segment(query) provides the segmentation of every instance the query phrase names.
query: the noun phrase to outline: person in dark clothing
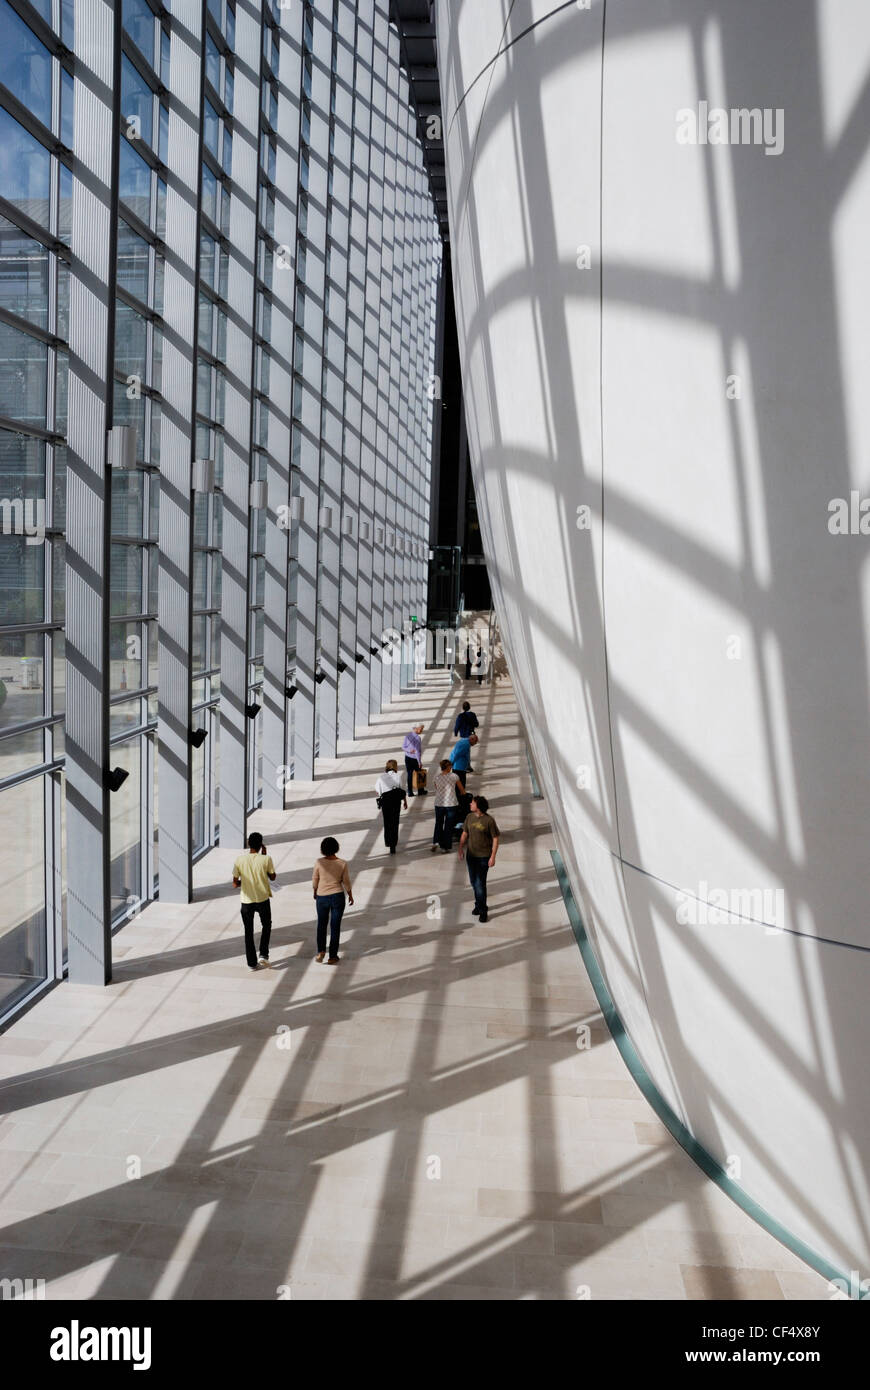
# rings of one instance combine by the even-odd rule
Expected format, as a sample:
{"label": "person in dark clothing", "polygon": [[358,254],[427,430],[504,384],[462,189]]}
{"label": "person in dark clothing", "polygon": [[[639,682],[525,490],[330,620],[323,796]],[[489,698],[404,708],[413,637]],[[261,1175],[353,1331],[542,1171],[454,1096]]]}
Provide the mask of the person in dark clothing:
{"label": "person in dark clothing", "polygon": [[460,712],[457,716],[454,724],[453,733],[454,737],[466,738],[478,728],[479,721],[475,713],[471,710],[469,702],[465,701]]}
{"label": "person in dark clothing", "polygon": [[[272,890],[270,884],[277,878],[274,864],[264,845],[262,834],[253,831],[248,838],[248,853],[239,855],[233,866],[232,877],[234,886],[241,889],[241,913],[243,924],[247,964],[252,971],[269,966],[269,946],[272,926],[271,911]],[[254,915],[259,914],[261,926],[259,962],[254,940]]]}
{"label": "person in dark clothing", "polygon": [[469,878],[476,899],[473,913],[483,924],[488,920],[487,899],[487,872],[495,866],[500,834],[496,821],[488,813],[488,800],[483,796],[474,796],[471,801],[471,812],[465,820],[458,853],[460,859],[466,856]]}
{"label": "person in dark clothing", "polygon": [[391,854],[395,854],[397,845],[399,822],[402,807],[407,810],[406,792],[398,772],[396,760],[390,760],[386,763],[385,772],[378,777],[375,788],[384,823],[384,840]]}

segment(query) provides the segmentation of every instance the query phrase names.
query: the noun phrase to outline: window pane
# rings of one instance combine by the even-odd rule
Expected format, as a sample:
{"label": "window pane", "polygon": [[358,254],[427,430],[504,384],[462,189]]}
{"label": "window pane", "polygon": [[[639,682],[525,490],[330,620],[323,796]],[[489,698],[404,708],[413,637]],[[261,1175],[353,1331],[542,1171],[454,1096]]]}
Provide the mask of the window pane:
{"label": "window pane", "polygon": [[25,22],[16,14],[6,0],[0,2],[0,81],[47,127],[51,127],[51,55]]}
{"label": "window pane", "polygon": [[113,616],[142,612],[142,562],[141,547],[136,545],[111,545],[110,603],[110,611]]}
{"label": "window pane", "polygon": [[148,304],[149,252],[149,244],[119,219],[118,230],[117,273],[118,285],[141,300],[144,304]]}
{"label": "window pane", "polygon": [[20,211],[43,226],[49,227],[50,156],[48,150],[6,112],[4,108],[0,107],[0,186],[3,190],[3,196]]}
{"label": "window pane", "polygon": [[140,472],[131,473],[120,471],[113,472],[111,483],[111,527],[113,535],[137,537],[142,536],[144,473]]}
{"label": "window pane", "polygon": [[44,620],[44,584],[45,580],[44,545],[29,545],[23,537],[0,533],[0,610],[5,624],[40,623]]}
{"label": "window pane", "polygon": [[45,344],[0,321],[0,414],[45,427],[47,360],[47,349]]}
{"label": "window pane", "polygon": [[0,217],[0,306],[44,329],[48,327],[48,278],[49,262],[47,249],[39,242],[29,238],[5,218]]}
{"label": "window pane", "polygon": [[110,796],[111,827],[110,832],[111,857],[110,876],[112,917],[120,916],[140,902],[141,868],[140,779],[140,739],[134,739],[129,743],[110,748],[109,761],[111,766],[123,768],[130,774],[116,793]]}
{"label": "window pane", "polygon": [[155,20],[154,15],[144,0],[123,0],[123,27],[149,61],[153,63],[154,49],[154,30]]}
{"label": "window pane", "polygon": [[[44,701],[44,636],[40,633],[0,635],[0,732],[13,726],[41,718],[46,712]],[[37,731],[18,739],[0,739],[0,780],[43,761],[42,733]]]}
{"label": "window pane", "polygon": [[119,178],[119,196],[146,225],[150,225],[150,206],[151,170],[145,161],[137,154],[128,140],[122,138],[120,145]]}
{"label": "window pane", "polygon": [[[121,302],[116,303],[116,328],[115,353],[116,369],[124,376],[131,391],[141,388],[145,381],[146,361],[146,320],[132,308]],[[133,384],[128,380],[131,376],[135,378]]]}
{"label": "window pane", "polygon": [[[45,446],[42,442],[12,431],[0,430],[0,500],[45,498]],[[21,520],[24,524],[38,522],[38,514],[24,508]],[[4,508],[0,523],[4,530],[9,529]]]}
{"label": "window pane", "polygon": [[16,834],[0,836],[0,875],[7,889],[0,897],[0,1009],[6,1009],[47,976],[45,888],[45,843],[44,778],[38,777],[0,793],[0,822],[16,827]]}
{"label": "window pane", "polygon": [[110,693],[114,695],[127,690],[134,691],[141,688],[143,671],[142,634],[141,625],[137,623],[111,623],[110,628]]}

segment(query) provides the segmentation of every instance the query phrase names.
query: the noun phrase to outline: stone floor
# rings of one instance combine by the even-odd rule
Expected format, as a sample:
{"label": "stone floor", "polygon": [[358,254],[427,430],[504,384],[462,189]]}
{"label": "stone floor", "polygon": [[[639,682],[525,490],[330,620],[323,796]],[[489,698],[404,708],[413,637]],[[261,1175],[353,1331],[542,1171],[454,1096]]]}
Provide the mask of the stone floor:
{"label": "stone floor", "polygon": [[[412,722],[424,720],[426,760],[432,767],[448,748],[459,693],[433,672],[416,695],[402,696],[309,784],[292,784],[289,811],[256,816],[279,870],[271,969],[251,974],[245,966],[229,848],[216,850],[198,864],[193,905],[151,905],[116,937],[116,978],[107,990],[61,985],[0,1039],[0,1278],[45,1279],[47,1298],[156,1299],[764,1299],[828,1297],[827,1285],[712,1186],[656,1119],[630,1078],[604,1025],[572,935],[551,864],[546,803],[531,798],[526,756],[510,683],[469,688],[483,726],[471,788],[487,792],[503,833],[487,925],[477,925],[463,864],[431,853],[432,798],[411,801],[394,859],[385,853],[372,790],[375,777]],[[315,963],[310,874],[321,837],[335,833],[352,867],[357,905],[346,914],[341,966],[328,968]],[[577,1050],[578,1028],[590,1027],[592,1048]]]}

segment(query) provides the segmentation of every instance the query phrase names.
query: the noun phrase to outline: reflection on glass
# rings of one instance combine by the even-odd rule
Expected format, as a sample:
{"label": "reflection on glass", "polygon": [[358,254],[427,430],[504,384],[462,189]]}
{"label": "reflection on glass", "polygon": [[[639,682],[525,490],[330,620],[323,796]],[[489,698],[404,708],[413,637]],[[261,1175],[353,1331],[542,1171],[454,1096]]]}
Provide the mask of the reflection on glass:
{"label": "reflection on glass", "polygon": [[120,788],[110,796],[110,886],[112,918],[117,918],[139,904],[141,899],[140,739],[136,738],[127,743],[110,748],[109,762],[111,766],[123,768],[130,774]]}
{"label": "reflection on glass", "polygon": [[5,218],[0,215],[0,307],[44,329],[48,327],[48,284],[49,262],[48,251],[41,243],[28,237]]}
{"label": "reflection on glass", "polygon": [[110,694],[114,695],[128,690],[133,691],[141,689],[143,665],[142,656],[142,632],[139,623],[111,623],[110,628]]}
{"label": "reflection on glass", "polygon": [[51,58],[48,51],[25,22],[14,12],[8,2],[0,5],[0,80],[26,108],[46,126],[51,127]]}
{"label": "reflection on glass", "polygon": [[129,140],[122,138],[120,144],[119,175],[119,196],[140,219],[147,225],[150,219],[151,169],[135,150]]}
{"label": "reflection on glass", "polygon": [[[41,718],[45,712],[44,679],[44,639],[41,633],[0,635],[0,731]],[[34,750],[38,756],[30,757],[30,750],[13,739],[11,743],[16,745],[15,758],[26,752],[29,760],[25,763],[9,762],[10,740],[0,740],[0,781],[34,762],[41,762],[41,735],[37,734]]]}
{"label": "reflection on glass", "polygon": [[112,544],[111,549],[110,574],[110,610],[113,616],[142,612],[142,547],[137,545],[122,545]]}
{"label": "reflection on glass", "polygon": [[45,427],[47,362],[47,348],[45,344],[4,322],[0,322],[0,399],[3,403],[3,413],[14,417],[22,422]]}
{"label": "reflection on glass", "polygon": [[29,545],[23,536],[0,534],[0,612],[6,625],[30,623],[41,623],[44,619],[44,581],[45,577],[44,544]]}
{"label": "reflection on glass", "polygon": [[149,244],[130,229],[123,220],[119,219],[118,227],[117,272],[118,285],[147,305],[148,299],[149,259]]}
{"label": "reflection on glass", "polygon": [[[47,977],[46,905],[45,900],[45,825],[43,777],[38,776],[0,793],[0,877],[6,889],[0,897],[0,1011],[8,1008]],[[3,751],[5,740],[0,742],[0,757]]]}
{"label": "reflection on glass", "polygon": [[145,0],[123,0],[122,17],[123,27],[149,62],[153,62],[155,16]]}

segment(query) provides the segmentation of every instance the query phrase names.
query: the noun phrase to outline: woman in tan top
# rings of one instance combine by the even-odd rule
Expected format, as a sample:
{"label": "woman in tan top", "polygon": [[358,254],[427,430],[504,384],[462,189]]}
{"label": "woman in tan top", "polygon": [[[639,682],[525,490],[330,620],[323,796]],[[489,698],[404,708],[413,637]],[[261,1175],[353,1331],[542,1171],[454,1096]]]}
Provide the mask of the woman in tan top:
{"label": "woman in tan top", "polygon": [[338,952],[341,922],[345,907],[345,891],[350,905],[354,903],[347,862],[337,857],[339,843],[332,837],[326,837],[321,844],[321,858],[315,863],[312,880],[313,891],[317,913],[317,961],[322,963],[326,952],[327,923],[330,928],[329,953],[328,964],[333,965],[339,962]]}

